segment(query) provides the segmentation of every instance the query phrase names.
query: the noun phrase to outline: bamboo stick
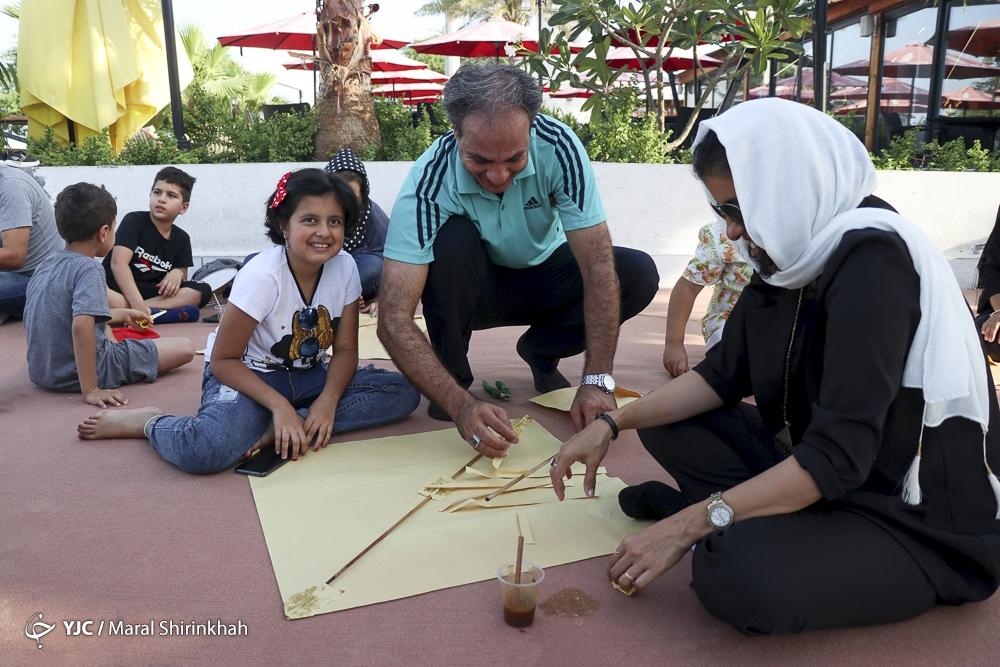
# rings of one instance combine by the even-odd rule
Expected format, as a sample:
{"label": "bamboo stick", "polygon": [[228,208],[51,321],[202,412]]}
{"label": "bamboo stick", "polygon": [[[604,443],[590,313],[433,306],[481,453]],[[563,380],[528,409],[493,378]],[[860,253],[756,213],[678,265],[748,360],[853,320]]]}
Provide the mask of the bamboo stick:
{"label": "bamboo stick", "polygon": [[[365,555],[403,523],[423,507],[432,499],[429,495],[420,501],[417,505],[379,536],[326,581],[327,585],[331,583]],[[482,456],[478,454],[456,471],[450,478],[455,479],[464,472],[466,467],[474,465]]]}

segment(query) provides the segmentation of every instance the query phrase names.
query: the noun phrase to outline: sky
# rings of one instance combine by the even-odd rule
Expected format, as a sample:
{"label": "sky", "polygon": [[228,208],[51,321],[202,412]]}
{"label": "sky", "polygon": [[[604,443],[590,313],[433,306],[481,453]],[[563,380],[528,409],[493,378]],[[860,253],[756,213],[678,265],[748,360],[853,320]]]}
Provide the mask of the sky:
{"label": "sky", "polygon": [[[315,0],[284,0],[280,2],[259,0],[173,0],[175,25],[196,24],[201,26],[205,35],[210,38],[228,34],[238,34],[245,29],[291,16],[297,13],[315,10]],[[443,17],[416,17],[416,11],[427,0],[385,0],[379,2],[380,10],[373,18],[372,24],[376,31],[387,37],[414,41],[442,33],[444,26]],[[284,70],[282,63],[291,61],[284,51],[275,52],[264,49],[244,49],[242,57],[237,49],[232,49],[232,56],[249,70],[272,72],[279,75],[279,85],[272,88],[272,94],[297,102],[301,91],[303,101],[312,102],[312,76],[310,72]],[[17,22],[0,14],[0,53],[17,47]]]}

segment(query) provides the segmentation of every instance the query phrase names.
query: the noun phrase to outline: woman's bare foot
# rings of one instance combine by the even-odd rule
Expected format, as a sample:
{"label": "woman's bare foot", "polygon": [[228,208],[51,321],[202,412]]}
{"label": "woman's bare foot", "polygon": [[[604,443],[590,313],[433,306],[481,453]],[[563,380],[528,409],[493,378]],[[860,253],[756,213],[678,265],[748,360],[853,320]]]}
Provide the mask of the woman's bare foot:
{"label": "woman's bare foot", "polygon": [[150,418],[163,414],[163,410],[153,407],[147,408],[110,411],[102,411],[87,418],[78,425],[78,438],[87,440],[102,439],[141,438],[145,437],[143,430],[145,425]]}

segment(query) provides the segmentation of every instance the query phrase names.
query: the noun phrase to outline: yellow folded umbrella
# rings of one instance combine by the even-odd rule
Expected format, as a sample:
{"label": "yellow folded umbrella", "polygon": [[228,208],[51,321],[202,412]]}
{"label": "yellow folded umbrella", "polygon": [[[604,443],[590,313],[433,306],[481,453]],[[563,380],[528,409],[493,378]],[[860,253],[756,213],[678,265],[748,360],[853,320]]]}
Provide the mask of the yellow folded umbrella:
{"label": "yellow folded umbrella", "polygon": [[[112,145],[116,151],[170,101],[160,0],[47,0],[43,2],[27,2],[22,6],[19,33],[18,72],[24,113],[28,118],[29,137],[41,138],[49,127],[62,140],[69,141],[71,120],[77,143],[108,128]],[[182,89],[193,79],[193,71],[183,49],[178,49],[178,70]]]}

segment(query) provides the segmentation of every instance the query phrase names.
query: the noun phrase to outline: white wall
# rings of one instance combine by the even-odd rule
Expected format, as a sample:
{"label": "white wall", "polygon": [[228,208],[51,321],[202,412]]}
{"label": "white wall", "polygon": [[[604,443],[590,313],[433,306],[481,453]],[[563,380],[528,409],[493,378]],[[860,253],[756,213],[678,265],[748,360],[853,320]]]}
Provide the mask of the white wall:
{"label": "white wall", "polygon": [[[620,245],[639,248],[654,256],[660,269],[662,286],[672,286],[695,246],[698,228],[713,219],[701,186],[687,165],[596,164],[595,169],[614,241]],[[182,167],[197,178],[190,209],[178,222],[191,237],[196,257],[242,256],[267,246],[263,224],[265,202],[283,172],[322,163],[277,164],[186,165]],[[877,193],[923,229],[947,256],[974,263],[969,247],[984,240],[992,228],[1000,201],[1000,173],[911,172],[880,172]],[[44,167],[39,169],[53,198],[65,186],[82,180],[103,185],[117,198],[120,216],[130,211],[148,208],[148,193],[158,166],[132,166],[128,167]],[[373,199],[389,211],[411,163],[400,162],[368,163]],[[970,278],[956,269],[964,283]]]}

